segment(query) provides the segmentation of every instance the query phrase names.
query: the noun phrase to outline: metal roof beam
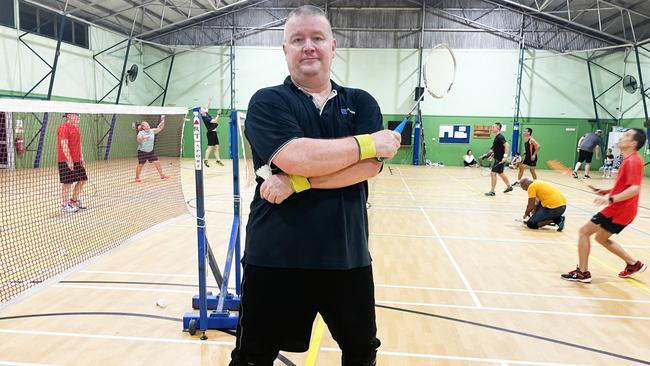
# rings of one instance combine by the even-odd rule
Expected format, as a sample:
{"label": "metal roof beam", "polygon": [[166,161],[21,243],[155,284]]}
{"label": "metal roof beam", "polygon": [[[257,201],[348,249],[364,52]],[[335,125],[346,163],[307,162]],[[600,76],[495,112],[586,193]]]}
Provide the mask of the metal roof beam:
{"label": "metal roof beam", "polygon": [[[529,12],[554,20],[555,22],[562,23],[567,26],[585,30],[586,32],[598,34],[600,36],[610,40],[609,43],[613,43],[614,40],[623,44],[629,43],[629,41],[618,36],[598,30],[588,26],[564,18],[550,13],[548,12],[540,11],[536,8],[525,5],[513,0],[483,0],[491,3],[496,2],[510,5],[523,10]],[[606,0],[597,0],[603,2]]]}

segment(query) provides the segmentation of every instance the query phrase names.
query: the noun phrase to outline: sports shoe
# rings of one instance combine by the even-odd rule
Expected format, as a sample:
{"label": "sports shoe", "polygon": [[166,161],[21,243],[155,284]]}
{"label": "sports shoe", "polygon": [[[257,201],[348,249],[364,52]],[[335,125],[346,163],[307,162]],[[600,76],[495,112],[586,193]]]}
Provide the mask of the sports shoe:
{"label": "sports shoe", "polygon": [[593,280],[589,271],[581,271],[577,266],[576,269],[565,274],[561,274],[561,278],[565,280],[572,281],[587,283],[589,283]]}
{"label": "sports shoe", "polygon": [[141,183],[142,182],[140,178],[136,178],[135,181],[135,183]]}
{"label": "sports shoe", "polygon": [[75,200],[71,199],[70,202],[71,205],[75,206],[79,209],[87,209],[87,205],[86,205],[79,199]]}
{"label": "sports shoe", "polygon": [[557,231],[559,232],[563,231],[565,224],[565,216],[561,216],[559,222],[557,224]]}
{"label": "sports shoe", "polygon": [[217,160],[216,163],[221,166],[225,166],[224,165],[221,160]]}
{"label": "sports shoe", "polygon": [[513,186],[511,185],[509,185],[504,191],[503,193],[507,193],[513,191]]}
{"label": "sports shoe", "polygon": [[583,178],[586,179],[591,179],[590,175],[586,174],[585,174]]}
{"label": "sports shoe", "polygon": [[573,178],[576,178],[577,180],[578,176],[578,175],[576,171],[573,171],[572,174]]}
{"label": "sports shoe", "polygon": [[638,273],[645,271],[647,267],[645,264],[640,261],[638,261],[633,265],[626,265],[625,269],[618,274],[619,277],[623,278],[627,278],[632,276]]}
{"label": "sports shoe", "polygon": [[494,191],[490,191],[483,194],[486,196],[495,196],[495,192]]}
{"label": "sports shoe", "polygon": [[208,160],[204,160],[204,165],[209,168],[211,166],[208,164]]}
{"label": "sports shoe", "polygon": [[69,202],[62,206],[62,211],[66,213],[74,213],[78,211],[79,209],[71,204],[70,202]]}
{"label": "sports shoe", "polygon": [[519,181],[515,181],[511,186],[514,186],[512,187],[519,185]]}

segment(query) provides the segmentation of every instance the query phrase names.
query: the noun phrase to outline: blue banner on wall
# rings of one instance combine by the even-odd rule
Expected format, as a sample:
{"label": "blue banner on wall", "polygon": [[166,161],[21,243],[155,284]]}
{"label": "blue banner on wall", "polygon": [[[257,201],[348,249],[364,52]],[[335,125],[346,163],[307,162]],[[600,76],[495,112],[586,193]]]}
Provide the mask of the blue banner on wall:
{"label": "blue banner on wall", "polygon": [[471,129],[470,125],[440,125],[439,130],[439,143],[465,144],[469,144],[470,140],[470,133]]}

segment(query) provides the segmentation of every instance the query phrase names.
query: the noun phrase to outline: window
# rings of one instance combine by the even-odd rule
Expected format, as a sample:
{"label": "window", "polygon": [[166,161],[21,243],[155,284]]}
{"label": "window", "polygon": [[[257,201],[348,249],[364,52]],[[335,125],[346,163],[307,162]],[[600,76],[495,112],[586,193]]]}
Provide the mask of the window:
{"label": "window", "polygon": [[[58,39],[58,35],[62,19],[61,15],[20,1],[19,8],[19,21],[21,30],[51,38]],[[63,33],[61,38],[63,42],[79,46],[84,48],[88,48],[88,25],[68,18],[62,18],[65,22]],[[0,0],[0,5],[4,1],[9,0]]]}
{"label": "window", "polygon": [[14,0],[0,0],[0,9],[3,9],[0,12],[0,25],[4,25],[8,26],[13,27],[15,26],[14,17]]}

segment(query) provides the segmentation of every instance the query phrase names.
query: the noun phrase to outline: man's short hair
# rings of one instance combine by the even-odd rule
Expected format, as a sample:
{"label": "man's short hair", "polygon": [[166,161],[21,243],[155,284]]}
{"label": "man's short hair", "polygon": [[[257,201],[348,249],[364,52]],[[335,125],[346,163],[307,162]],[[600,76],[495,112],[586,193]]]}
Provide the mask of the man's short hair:
{"label": "man's short hair", "polygon": [[532,128],[525,128],[526,132],[527,130],[529,134],[532,135],[533,133],[533,132]]}
{"label": "man's short hair", "polygon": [[498,122],[495,123],[495,124],[499,129],[500,132],[502,128],[502,124]]}
{"label": "man's short hair", "polygon": [[[320,16],[327,20],[327,22],[330,26],[330,34],[331,32],[331,25],[327,16],[325,12],[321,8],[311,5],[303,5],[291,11],[287,17],[285,21],[285,25],[289,22],[289,20],[295,17],[306,16]],[[285,26],[285,31],[284,37],[285,41],[287,39],[286,28]]]}
{"label": "man's short hair", "polygon": [[602,134],[602,130],[600,129],[598,129],[594,132],[597,134]]}
{"label": "man's short hair", "polygon": [[646,132],[639,128],[631,128],[635,133],[633,137],[633,139],[636,143],[636,148],[637,152],[639,150],[645,145],[646,141]]}

